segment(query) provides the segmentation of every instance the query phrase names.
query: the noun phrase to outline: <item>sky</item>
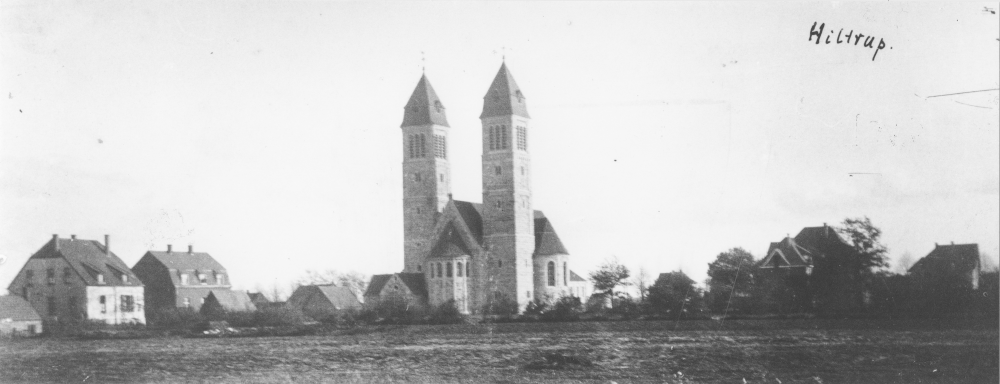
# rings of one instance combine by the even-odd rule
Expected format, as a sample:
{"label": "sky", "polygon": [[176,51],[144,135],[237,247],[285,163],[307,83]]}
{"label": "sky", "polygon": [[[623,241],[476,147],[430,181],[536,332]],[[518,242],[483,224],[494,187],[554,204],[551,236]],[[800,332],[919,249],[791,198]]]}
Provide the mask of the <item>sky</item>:
{"label": "sky", "polygon": [[[680,270],[704,282],[708,264],[721,252],[740,246],[761,258],[769,245],[808,226],[837,225],[846,218],[868,216],[881,230],[893,262],[906,253],[919,259],[940,243],[978,243],[982,253],[1000,256],[1000,21],[995,3],[653,2],[101,2],[3,1],[0,5],[0,86],[5,96],[0,112],[0,284],[5,288],[26,260],[55,234],[98,240],[109,233],[115,253],[131,266],[147,251],[191,245],[211,254],[227,268],[237,289],[285,286],[308,270],[356,271],[371,275],[402,270],[402,109],[424,70],[446,108],[451,130],[449,148],[455,199],[481,202],[481,99],[504,60],[525,96],[530,113],[534,204],[550,218],[572,256],[571,268],[583,276],[610,257],[651,274]],[[872,48],[835,41],[850,32],[875,37]],[[809,31],[824,26],[821,44]]]}

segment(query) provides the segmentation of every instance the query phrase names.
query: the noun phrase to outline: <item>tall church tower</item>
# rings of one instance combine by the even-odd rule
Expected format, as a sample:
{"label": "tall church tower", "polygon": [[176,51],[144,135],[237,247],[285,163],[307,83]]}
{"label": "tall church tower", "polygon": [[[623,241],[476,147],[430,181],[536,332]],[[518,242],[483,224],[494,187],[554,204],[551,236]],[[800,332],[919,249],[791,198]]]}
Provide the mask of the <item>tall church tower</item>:
{"label": "tall church tower", "polygon": [[483,146],[482,164],[483,198],[483,233],[487,256],[484,269],[489,280],[482,283],[483,293],[487,295],[504,295],[511,299],[516,299],[522,309],[534,298],[533,284],[532,254],[535,247],[532,193],[530,181],[531,165],[528,149],[528,134],[530,117],[527,111],[525,98],[506,65],[502,64],[484,98],[484,107],[481,115]]}
{"label": "tall church tower", "polygon": [[420,79],[404,109],[404,118],[401,126],[403,135],[404,243],[404,272],[414,273],[421,272],[423,252],[428,246],[436,218],[447,204],[451,188],[450,167],[447,156],[447,139],[450,128],[446,119],[445,109],[425,75]]}

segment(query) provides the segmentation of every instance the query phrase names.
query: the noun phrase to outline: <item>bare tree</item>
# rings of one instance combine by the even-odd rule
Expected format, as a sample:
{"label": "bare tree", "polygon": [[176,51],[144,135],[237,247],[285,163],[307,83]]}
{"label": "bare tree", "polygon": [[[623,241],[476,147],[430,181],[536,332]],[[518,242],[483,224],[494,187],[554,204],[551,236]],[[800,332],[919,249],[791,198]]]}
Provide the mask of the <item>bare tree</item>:
{"label": "bare tree", "polygon": [[640,300],[645,303],[650,283],[650,275],[648,271],[642,265],[638,269],[636,274],[633,278],[632,284],[638,288]]}
{"label": "bare tree", "polygon": [[898,259],[895,268],[896,272],[900,274],[906,274],[911,266],[914,264],[913,255],[909,251],[905,251]]}

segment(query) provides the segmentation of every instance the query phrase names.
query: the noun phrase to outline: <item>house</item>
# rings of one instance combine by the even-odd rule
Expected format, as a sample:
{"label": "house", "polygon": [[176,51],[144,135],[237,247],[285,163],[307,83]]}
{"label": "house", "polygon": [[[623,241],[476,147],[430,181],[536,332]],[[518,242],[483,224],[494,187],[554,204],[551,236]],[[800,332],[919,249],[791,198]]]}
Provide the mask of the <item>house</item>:
{"label": "house", "polygon": [[580,298],[581,302],[585,304],[587,300],[590,296],[591,286],[588,280],[578,275],[578,274],[570,270],[570,281],[569,286],[571,295]]}
{"label": "house", "polygon": [[359,309],[362,307],[353,291],[347,287],[339,287],[332,284],[327,285],[311,285],[301,286],[296,289],[289,298],[287,302],[287,306],[299,309],[303,313],[314,318],[342,310]]}
{"label": "house", "polygon": [[373,275],[364,294],[364,299],[366,303],[374,303],[386,298],[393,297],[401,297],[412,303],[426,304],[427,300],[427,292],[426,281],[423,274],[419,273],[398,273],[394,274]]}
{"label": "house", "polygon": [[954,244],[953,242],[949,245],[941,245],[935,244],[935,248],[927,255],[916,262],[908,271],[911,276],[921,284],[928,285],[935,285],[942,289],[968,288],[974,290],[978,289],[981,270],[981,264],[978,244]]}
{"label": "house", "polygon": [[34,335],[42,332],[42,318],[27,301],[18,296],[10,295],[0,296],[0,337],[7,336]]}
{"label": "house", "polygon": [[251,293],[248,293],[248,295],[254,304],[259,307],[263,304],[271,304],[271,301],[263,294],[259,292],[255,292]]}
{"label": "house", "polygon": [[8,291],[26,300],[44,318],[50,320],[96,320],[111,324],[134,323],[145,323],[143,283],[110,248],[110,237],[106,234],[104,245],[97,241],[78,239],[73,234],[68,240],[53,234],[52,239],[31,256],[9,286]]}
{"label": "house", "polygon": [[226,269],[207,252],[194,252],[193,246],[188,246],[187,252],[173,252],[172,245],[168,245],[166,251],[149,251],[133,266],[132,271],[146,284],[145,301],[149,311],[178,308],[189,308],[197,312],[206,300],[210,291],[231,290],[231,283]]}
{"label": "house", "polygon": [[257,310],[246,291],[236,291],[228,289],[219,289],[217,290],[210,290],[199,310],[201,314],[209,315],[227,312],[252,312]]}
{"label": "house", "polygon": [[840,236],[835,229],[824,223],[823,226],[803,228],[795,237],[786,236],[782,241],[770,243],[767,253],[757,265],[761,281],[769,281],[771,286],[772,301],[779,304],[783,311],[799,311],[817,308],[833,311],[851,311],[863,306],[868,295],[866,285],[851,268],[860,256],[849,243]]}

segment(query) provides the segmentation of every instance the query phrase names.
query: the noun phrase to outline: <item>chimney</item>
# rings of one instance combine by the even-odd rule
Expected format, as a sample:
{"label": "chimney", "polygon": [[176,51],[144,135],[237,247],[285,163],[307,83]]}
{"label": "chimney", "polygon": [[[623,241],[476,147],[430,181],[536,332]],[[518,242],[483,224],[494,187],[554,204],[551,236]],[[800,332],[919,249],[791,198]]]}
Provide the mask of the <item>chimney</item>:
{"label": "chimney", "polygon": [[189,245],[188,248],[188,252],[189,254],[193,254],[193,245]]}
{"label": "chimney", "polygon": [[954,241],[951,241],[951,245],[954,246],[955,245]]}
{"label": "chimney", "polygon": [[71,236],[71,241],[75,241],[76,240],[76,236],[77,235],[73,234]]}
{"label": "chimney", "polygon": [[110,236],[107,234],[104,235],[105,241],[105,251],[106,255],[110,257],[111,256],[110,245]]}
{"label": "chimney", "polygon": [[939,247],[938,243],[935,242],[935,248]]}
{"label": "chimney", "polygon": [[53,234],[52,237],[54,245],[55,250],[58,251],[60,250],[58,239],[58,234]]}
{"label": "chimney", "polygon": [[167,246],[167,253],[172,253],[172,246],[173,245],[169,244]]}

